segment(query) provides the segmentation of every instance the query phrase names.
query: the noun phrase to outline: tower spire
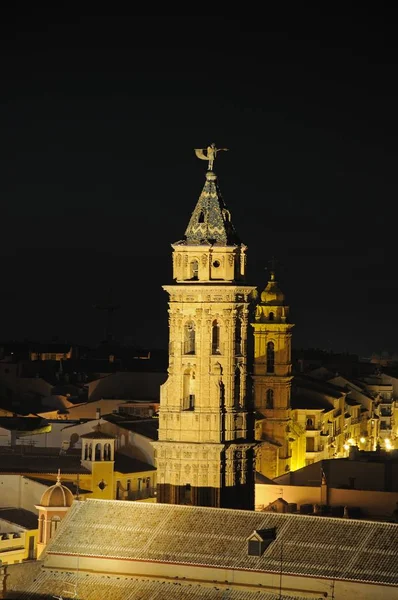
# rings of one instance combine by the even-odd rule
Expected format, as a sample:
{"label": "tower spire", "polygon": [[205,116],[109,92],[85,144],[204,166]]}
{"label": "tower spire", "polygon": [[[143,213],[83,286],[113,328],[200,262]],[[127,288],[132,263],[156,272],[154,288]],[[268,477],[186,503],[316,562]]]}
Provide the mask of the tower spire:
{"label": "tower spire", "polygon": [[[198,154],[199,150],[196,150],[197,155],[204,160],[209,160],[209,169],[206,174],[206,180],[203,188],[189,222],[185,234],[185,240],[187,244],[196,245],[200,244],[239,245],[240,241],[231,220],[231,215],[226,206],[219,188],[216,175],[213,170],[213,164],[214,158],[211,159],[204,155],[200,157]],[[221,150],[217,149],[214,152]]]}

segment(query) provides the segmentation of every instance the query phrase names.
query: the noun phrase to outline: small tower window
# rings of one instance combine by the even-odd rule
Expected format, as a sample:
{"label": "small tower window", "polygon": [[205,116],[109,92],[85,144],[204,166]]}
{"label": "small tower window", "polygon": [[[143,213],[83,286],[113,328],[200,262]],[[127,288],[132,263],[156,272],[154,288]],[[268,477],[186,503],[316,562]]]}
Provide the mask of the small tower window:
{"label": "small tower window", "polygon": [[237,355],[241,355],[242,353],[242,322],[240,318],[236,318],[235,335],[235,354]]}
{"label": "small tower window", "polygon": [[267,373],[274,373],[275,361],[274,343],[272,341],[267,343],[266,358]]}
{"label": "small tower window", "polygon": [[183,376],[183,410],[194,410],[195,406],[195,372],[190,369],[186,369]]}
{"label": "small tower window", "polygon": [[201,211],[199,215],[198,222],[199,223],[204,223],[205,219],[205,216],[203,211]]}
{"label": "small tower window", "polygon": [[234,402],[236,408],[240,405],[241,393],[241,372],[239,367],[238,366],[235,370],[234,383]]}
{"label": "small tower window", "polygon": [[190,266],[190,279],[195,280],[199,279],[198,278],[198,273],[199,265],[198,260],[195,259],[191,261]]}
{"label": "small tower window", "polygon": [[269,321],[274,321],[274,314],[275,313],[271,312],[269,314]]}
{"label": "small tower window", "polygon": [[221,354],[220,345],[220,326],[217,320],[214,320],[212,324],[212,354]]}
{"label": "small tower window", "polygon": [[274,390],[272,389],[267,389],[266,394],[266,408],[269,409],[273,409],[274,407]]}
{"label": "small tower window", "polygon": [[195,325],[193,321],[189,321],[185,324],[184,333],[184,354],[195,354]]}

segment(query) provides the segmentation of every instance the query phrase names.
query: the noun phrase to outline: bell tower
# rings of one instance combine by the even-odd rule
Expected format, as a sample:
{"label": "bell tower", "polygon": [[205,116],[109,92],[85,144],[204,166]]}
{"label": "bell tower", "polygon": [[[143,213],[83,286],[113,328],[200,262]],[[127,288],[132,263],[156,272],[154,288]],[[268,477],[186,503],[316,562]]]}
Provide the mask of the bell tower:
{"label": "bell tower", "polygon": [[173,276],[175,283],[163,287],[169,296],[169,357],[168,378],[161,388],[159,419],[159,441],[154,443],[156,453],[159,502],[205,506],[254,509],[253,414],[247,392],[247,339],[249,298],[255,287],[245,285],[246,246],[240,242],[232,223],[231,216],[222,199],[213,165],[218,149],[213,145],[205,150],[196,151],[198,157],[210,161],[205,183],[182,240],[172,244]]}
{"label": "bell tower", "polygon": [[291,340],[293,324],[289,323],[289,308],[275,278],[275,272],[272,268],[269,282],[261,294],[259,303],[257,304],[254,322],[252,326],[254,330],[254,362],[253,379],[254,401],[256,413],[256,439],[263,442],[257,449],[257,470],[268,477],[273,478],[290,470],[292,453],[291,442],[295,441],[296,435],[291,417],[291,407],[290,403],[292,375],[291,352]]}

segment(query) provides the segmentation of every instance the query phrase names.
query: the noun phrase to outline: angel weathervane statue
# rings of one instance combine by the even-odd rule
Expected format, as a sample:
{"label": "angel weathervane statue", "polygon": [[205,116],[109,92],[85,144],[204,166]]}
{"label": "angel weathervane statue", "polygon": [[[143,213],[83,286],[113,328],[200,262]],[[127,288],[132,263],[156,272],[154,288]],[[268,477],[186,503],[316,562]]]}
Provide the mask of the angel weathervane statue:
{"label": "angel weathervane statue", "polygon": [[208,165],[208,170],[211,171],[213,170],[213,165],[216,158],[218,152],[223,151],[228,151],[228,148],[216,148],[216,145],[213,143],[206,148],[202,149],[195,149],[195,153],[198,158],[202,160],[207,160],[209,164]]}

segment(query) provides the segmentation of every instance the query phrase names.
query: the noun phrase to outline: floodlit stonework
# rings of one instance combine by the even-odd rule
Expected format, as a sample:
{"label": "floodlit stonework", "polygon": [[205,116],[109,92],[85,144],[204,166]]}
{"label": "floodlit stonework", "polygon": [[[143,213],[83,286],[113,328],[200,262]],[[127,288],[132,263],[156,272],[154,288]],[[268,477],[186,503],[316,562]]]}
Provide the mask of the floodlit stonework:
{"label": "floodlit stonework", "polygon": [[240,242],[231,221],[231,216],[222,199],[215,172],[208,170],[205,184],[182,240],[173,244],[173,277],[177,283],[163,287],[169,295],[169,329],[170,333],[168,379],[162,386],[159,416],[159,441],[154,444],[156,451],[158,487],[158,501],[183,504],[253,508],[253,419],[248,399],[247,380],[247,338],[250,300],[254,287],[245,284],[246,260],[246,246]]}
{"label": "floodlit stonework", "polygon": [[265,476],[272,478],[289,471],[305,466],[305,431],[292,417],[291,403],[292,365],[291,358],[291,342],[293,325],[289,320],[289,308],[285,302],[285,297],[280,289],[272,270],[270,280],[261,295],[256,307],[255,318],[252,324],[254,336],[254,362],[253,385],[256,414],[256,439],[262,441],[257,450],[257,470]]}

